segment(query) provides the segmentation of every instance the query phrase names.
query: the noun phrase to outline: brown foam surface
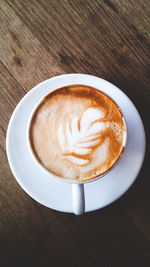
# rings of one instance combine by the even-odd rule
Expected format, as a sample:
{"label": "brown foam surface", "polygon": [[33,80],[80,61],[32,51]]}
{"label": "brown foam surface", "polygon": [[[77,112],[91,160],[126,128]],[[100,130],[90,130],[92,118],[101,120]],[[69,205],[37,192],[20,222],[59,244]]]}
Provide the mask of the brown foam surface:
{"label": "brown foam surface", "polygon": [[72,180],[84,181],[92,179],[104,173],[111,168],[120,156],[123,149],[125,131],[125,127],[121,112],[113,101],[103,93],[91,87],[80,85],[73,85],[58,89],[46,96],[36,110],[31,121],[30,132],[30,140],[33,152],[40,163],[48,170],[57,176]]}

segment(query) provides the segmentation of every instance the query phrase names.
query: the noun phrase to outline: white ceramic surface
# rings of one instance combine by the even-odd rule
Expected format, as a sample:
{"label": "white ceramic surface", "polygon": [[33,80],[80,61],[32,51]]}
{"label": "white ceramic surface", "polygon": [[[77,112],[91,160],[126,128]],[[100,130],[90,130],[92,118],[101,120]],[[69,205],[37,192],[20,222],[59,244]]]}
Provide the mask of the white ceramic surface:
{"label": "white ceramic surface", "polygon": [[72,199],[72,186],[71,184],[56,180],[53,176],[43,171],[35,162],[31,156],[28,149],[26,135],[26,131],[30,115],[40,99],[52,90],[71,84],[82,84],[91,86],[101,90],[113,99],[120,107],[124,115],[127,124],[128,134],[127,144],[124,152],[118,164],[106,175],[98,180],[84,184],[85,194],[85,212],[87,212],[102,208],[110,204],[124,194],[134,182],[141,168],[144,159],[145,149],[145,133],[141,119],[135,107],[128,97],[119,89],[110,83],[100,78],[89,75],[81,74],[66,74],[49,79],[39,84],[28,93],[24,97],[17,106],[10,120],[7,133],[6,144],[8,160],[12,171],[16,179],[22,188],[33,198],[40,203],[48,207],[59,211],[68,212],[73,212]]}

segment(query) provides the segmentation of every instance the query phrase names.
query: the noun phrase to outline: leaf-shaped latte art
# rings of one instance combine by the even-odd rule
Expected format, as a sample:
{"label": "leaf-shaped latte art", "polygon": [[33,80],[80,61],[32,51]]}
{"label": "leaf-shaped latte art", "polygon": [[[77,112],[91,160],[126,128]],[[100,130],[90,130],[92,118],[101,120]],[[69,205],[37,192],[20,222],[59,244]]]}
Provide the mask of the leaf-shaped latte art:
{"label": "leaf-shaped latte art", "polygon": [[59,141],[62,151],[62,155],[67,159],[73,163],[80,166],[86,165],[88,164],[90,160],[90,156],[92,152],[97,146],[101,144],[101,137],[100,135],[101,131],[105,130],[106,126],[105,122],[100,121],[104,116],[104,114],[102,110],[98,108],[94,107],[93,108],[89,108],[85,110],[86,111],[82,114],[81,118],[75,117],[70,121],[70,120],[66,121],[66,125],[61,125],[58,129],[58,137]]}

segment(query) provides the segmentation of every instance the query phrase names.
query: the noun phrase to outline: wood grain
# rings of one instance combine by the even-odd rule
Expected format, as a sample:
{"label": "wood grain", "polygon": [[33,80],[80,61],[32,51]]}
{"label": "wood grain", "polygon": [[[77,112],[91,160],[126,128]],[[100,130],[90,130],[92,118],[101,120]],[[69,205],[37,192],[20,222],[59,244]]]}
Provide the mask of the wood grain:
{"label": "wood grain", "polygon": [[[150,266],[150,181],[149,177],[150,169],[149,165],[150,111],[150,28],[150,5],[149,0],[97,0],[93,1],[87,0],[68,1],[54,0],[0,0],[0,78],[1,82],[0,95],[0,233],[0,266],[61,266],[96,266],[111,267]],[[73,72],[82,73],[87,73],[101,77],[113,83],[123,90],[131,99],[139,111],[144,123],[147,137],[147,149],[144,164],[136,182],[123,197],[111,205],[101,210],[78,217],[72,214],[64,214],[44,207],[29,197],[16,182],[9,167],[6,155],[5,142],[8,123],[14,109],[23,96],[39,82],[56,75]]]}

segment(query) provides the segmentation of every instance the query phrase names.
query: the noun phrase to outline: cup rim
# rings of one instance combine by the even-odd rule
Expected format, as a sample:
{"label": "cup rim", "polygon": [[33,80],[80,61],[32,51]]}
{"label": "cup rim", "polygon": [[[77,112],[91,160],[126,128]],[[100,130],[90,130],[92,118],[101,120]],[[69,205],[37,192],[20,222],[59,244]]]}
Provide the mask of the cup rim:
{"label": "cup rim", "polygon": [[[68,85],[65,85],[52,90],[47,94],[46,94],[39,99],[41,100],[38,100],[36,105],[34,107],[29,117],[29,119],[27,125],[26,138],[27,136],[27,144],[30,154],[32,157],[32,158],[39,168],[49,175],[50,177],[50,179],[57,179],[57,180],[71,184],[83,184],[93,182],[105,176],[106,175],[114,169],[119,162],[125,150],[127,142],[128,134],[127,125],[125,117],[123,112],[119,105],[117,104],[115,100],[106,93],[95,87],[91,85],[87,85],[83,83],[79,83],[75,84],[75,83],[72,84],[68,83]],[[121,114],[125,129],[125,135],[124,139],[123,148],[119,155],[119,156],[113,164],[108,170],[101,174],[96,176],[96,177],[83,180],[84,181],[79,181],[74,179],[70,179],[59,176],[58,176],[50,171],[41,164],[35,155],[35,154],[32,148],[30,140],[30,128],[32,120],[33,117],[36,110],[40,105],[46,96],[52,93],[57,90],[61,89],[64,87],[68,86],[72,86],[73,85],[82,85],[93,88],[98,91],[99,91],[108,97],[117,107],[117,108]],[[108,83],[112,84],[109,82],[108,82]]]}

